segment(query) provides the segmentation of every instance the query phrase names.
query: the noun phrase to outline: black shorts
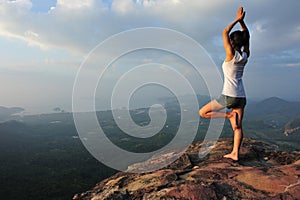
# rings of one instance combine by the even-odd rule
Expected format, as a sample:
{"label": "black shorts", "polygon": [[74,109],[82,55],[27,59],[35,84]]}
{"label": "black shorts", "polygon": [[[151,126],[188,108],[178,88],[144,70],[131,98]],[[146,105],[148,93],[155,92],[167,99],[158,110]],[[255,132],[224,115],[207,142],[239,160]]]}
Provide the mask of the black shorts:
{"label": "black shorts", "polygon": [[232,97],[224,95],[222,95],[217,99],[216,100],[217,102],[225,107],[229,109],[234,108],[244,108],[246,105],[246,98],[244,97]]}

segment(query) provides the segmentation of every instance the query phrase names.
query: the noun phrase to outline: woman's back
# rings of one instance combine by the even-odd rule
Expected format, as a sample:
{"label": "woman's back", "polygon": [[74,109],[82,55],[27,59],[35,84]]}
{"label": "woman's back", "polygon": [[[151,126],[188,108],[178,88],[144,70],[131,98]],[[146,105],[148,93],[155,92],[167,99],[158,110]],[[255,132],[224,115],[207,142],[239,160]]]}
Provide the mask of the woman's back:
{"label": "woman's back", "polygon": [[243,85],[242,79],[245,65],[246,65],[247,61],[247,54],[243,51],[241,55],[238,51],[235,51],[235,54],[232,60],[227,62],[225,60],[222,66],[224,77],[224,84],[222,94],[225,95],[232,97],[246,97],[246,96]]}

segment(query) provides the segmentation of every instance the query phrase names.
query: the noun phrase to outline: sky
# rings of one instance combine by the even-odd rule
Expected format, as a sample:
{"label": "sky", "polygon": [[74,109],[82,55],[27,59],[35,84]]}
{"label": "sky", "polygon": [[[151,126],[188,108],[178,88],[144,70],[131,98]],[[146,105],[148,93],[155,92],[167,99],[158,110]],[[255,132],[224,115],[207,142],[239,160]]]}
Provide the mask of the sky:
{"label": "sky", "polygon": [[[221,32],[234,18],[238,7],[243,6],[246,11],[245,21],[249,28],[251,36],[251,55],[244,74],[244,83],[248,99],[258,100],[275,96],[294,101],[300,101],[300,15],[298,10],[300,6],[300,1],[296,0],[253,0],[249,1],[227,0],[196,1],[186,0],[43,0],[0,0],[0,87],[1,95],[0,106],[12,107],[17,106],[23,107],[29,112],[47,112],[58,106],[71,112],[72,104],[72,92],[78,71],[93,49],[107,39],[116,34],[137,28],[152,27],[158,27],[177,31],[186,35],[194,40],[204,48],[221,72],[221,65],[225,56],[222,44]],[[143,63],[161,63],[175,68],[189,78],[198,94],[206,94],[207,90],[199,77],[194,76],[191,66],[171,53],[155,50],[141,50],[125,56],[113,63],[112,67],[104,77],[106,86],[104,93],[98,92],[96,98],[101,99],[110,99],[109,92],[118,79],[136,65]],[[129,39],[110,48],[115,49],[123,45],[131,45]],[[168,77],[167,73],[162,72],[167,68],[161,67],[161,72],[156,72],[158,77]],[[100,55],[98,59],[109,58],[109,48],[107,53]],[[139,95],[149,98],[153,93],[145,89],[146,94]],[[149,36],[143,34],[140,38],[146,41]],[[170,78],[169,81],[176,85],[176,80]],[[134,76],[141,77],[146,76],[142,73]],[[97,72],[90,69],[91,76]],[[159,90],[156,95],[164,95]],[[162,43],[167,38],[161,38]]]}

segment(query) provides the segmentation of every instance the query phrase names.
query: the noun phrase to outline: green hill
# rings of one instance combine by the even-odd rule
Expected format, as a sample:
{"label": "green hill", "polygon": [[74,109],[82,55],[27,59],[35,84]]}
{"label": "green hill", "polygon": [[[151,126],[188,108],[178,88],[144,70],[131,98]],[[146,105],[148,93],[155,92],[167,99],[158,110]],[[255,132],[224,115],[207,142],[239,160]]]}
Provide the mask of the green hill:
{"label": "green hill", "polygon": [[300,127],[300,116],[295,117],[294,119],[287,123],[286,127],[284,128],[288,129],[292,129]]}

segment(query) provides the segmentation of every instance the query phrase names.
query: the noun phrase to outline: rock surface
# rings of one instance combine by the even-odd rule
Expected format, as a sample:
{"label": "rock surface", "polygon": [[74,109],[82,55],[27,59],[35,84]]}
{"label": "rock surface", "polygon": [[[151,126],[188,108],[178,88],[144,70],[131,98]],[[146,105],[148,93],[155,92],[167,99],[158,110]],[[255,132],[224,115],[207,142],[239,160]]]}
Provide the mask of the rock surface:
{"label": "rock surface", "polygon": [[[268,199],[272,200],[287,199],[300,199],[300,152],[289,153],[277,151],[276,148],[265,143],[246,139],[244,139],[240,160],[236,162],[223,158],[223,155],[231,151],[232,144],[232,140],[228,139],[221,139],[215,146],[209,154],[201,160],[198,155],[202,143],[193,143],[189,148],[180,158],[170,165],[160,170],[147,173],[136,174],[125,172],[121,172],[101,182],[91,190],[84,193],[75,195],[72,199],[82,200],[86,200],[90,199],[95,200],[149,200],[153,199],[166,200],[180,200],[233,199]],[[153,161],[171,154],[171,151],[164,154],[154,156]],[[142,162],[131,166],[131,168],[138,168],[144,165]]]}

